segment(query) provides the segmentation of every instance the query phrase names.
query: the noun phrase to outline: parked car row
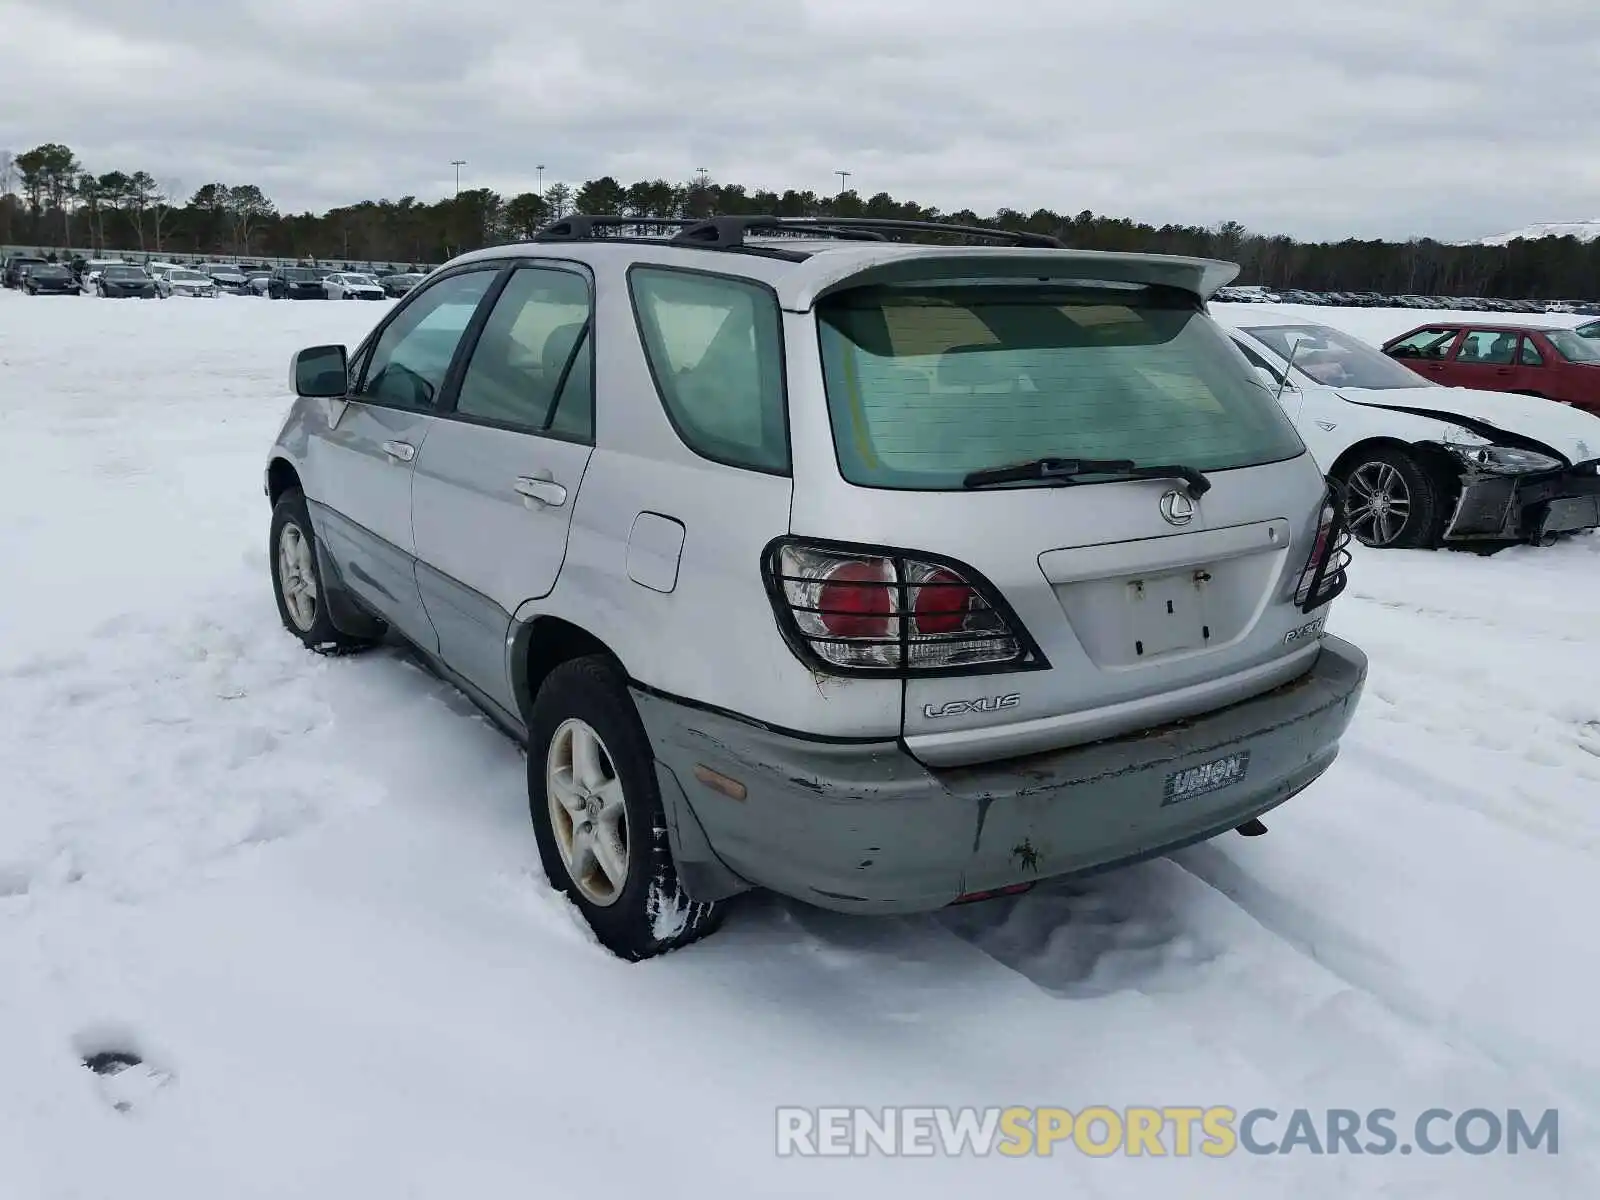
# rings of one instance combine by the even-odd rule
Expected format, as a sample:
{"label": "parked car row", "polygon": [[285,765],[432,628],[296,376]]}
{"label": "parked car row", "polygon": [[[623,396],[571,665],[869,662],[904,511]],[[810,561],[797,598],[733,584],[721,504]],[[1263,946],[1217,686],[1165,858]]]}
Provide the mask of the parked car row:
{"label": "parked car row", "polygon": [[1285,303],[1318,306],[1408,308],[1430,310],[1450,310],[1529,314],[1575,314],[1600,315],[1600,302],[1520,300],[1449,296],[1394,295],[1375,292],[1317,292],[1298,289],[1271,290],[1260,286],[1224,288],[1213,300],[1226,303]]}
{"label": "parked car row", "polygon": [[735,895],[761,887],[842,912],[902,914],[1014,894],[1039,882],[1131,863],[1226,832],[1265,834],[1260,815],[1312,785],[1332,761],[1364,686],[1365,655],[1325,630],[1331,602],[1346,588],[1350,535],[1375,548],[1551,538],[1600,525],[1600,418],[1541,398],[1443,387],[1345,333],[1208,308],[1232,264],[1019,244],[1004,252],[829,238],[829,224],[721,217],[665,239],[601,238],[602,218],[570,218],[534,242],[470,253],[433,273],[354,346],[309,347],[290,360],[295,401],[265,461],[270,579],[284,627],[312,651],[354,651],[387,637],[407,642],[526,748],[532,837],[547,873],[615,954],[644,959],[708,934]]}
{"label": "parked car row", "polygon": [[325,267],[296,266],[278,268],[251,281],[251,289],[254,294],[274,299],[362,299],[379,300],[402,297],[410,292],[424,277],[421,273],[403,272],[376,274],[350,271],[338,272]]}
{"label": "parked car row", "polygon": [[6,260],[0,271],[5,286],[31,294],[87,294],[110,298],[133,296],[148,298],[210,298],[225,294],[283,299],[381,299],[404,297],[424,276],[421,272],[397,271],[375,274],[308,265],[265,269],[232,264],[208,263],[198,267],[158,259],[135,265],[122,259],[84,259],[63,266],[38,257],[16,255]]}

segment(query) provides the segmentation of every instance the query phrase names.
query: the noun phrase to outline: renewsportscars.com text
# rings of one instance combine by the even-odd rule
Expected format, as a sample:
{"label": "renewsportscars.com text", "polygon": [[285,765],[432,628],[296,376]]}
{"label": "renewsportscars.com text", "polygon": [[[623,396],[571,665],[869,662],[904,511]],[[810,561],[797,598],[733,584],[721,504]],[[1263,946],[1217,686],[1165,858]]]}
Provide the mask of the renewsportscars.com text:
{"label": "renewsportscars.com text", "polygon": [[1089,1156],[1224,1157],[1241,1152],[1253,1155],[1410,1155],[1559,1153],[1558,1110],[1429,1109],[1407,1119],[1389,1109],[1253,1109],[1241,1111],[1227,1106],[1093,1106],[1077,1109],[1014,1106],[983,1108],[778,1108],[776,1154],[785,1157],[909,1156],[1049,1156],[1059,1151]]}

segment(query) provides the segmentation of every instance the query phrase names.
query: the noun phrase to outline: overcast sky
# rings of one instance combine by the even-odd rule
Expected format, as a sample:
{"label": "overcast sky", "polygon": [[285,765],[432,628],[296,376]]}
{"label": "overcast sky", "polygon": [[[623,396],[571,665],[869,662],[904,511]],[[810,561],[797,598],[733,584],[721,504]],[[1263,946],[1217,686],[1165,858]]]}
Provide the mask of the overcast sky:
{"label": "overcast sky", "polygon": [[839,169],[864,196],[881,190],[949,210],[1042,207],[1202,225],[1235,218],[1253,229],[1310,238],[1358,236],[1474,238],[1540,221],[1600,218],[1600,2],[1545,0],[1521,8],[1496,0],[638,0],[0,0],[0,150],[65,141],[93,171],[145,169],[193,189],[206,181],[260,184],[283,210],[320,209],[365,198],[448,195],[455,185],[450,159],[466,159],[461,183],[510,193],[533,188],[542,162],[545,184],[596,177],[689,179],[702,166],[718,181],[837,192]]}

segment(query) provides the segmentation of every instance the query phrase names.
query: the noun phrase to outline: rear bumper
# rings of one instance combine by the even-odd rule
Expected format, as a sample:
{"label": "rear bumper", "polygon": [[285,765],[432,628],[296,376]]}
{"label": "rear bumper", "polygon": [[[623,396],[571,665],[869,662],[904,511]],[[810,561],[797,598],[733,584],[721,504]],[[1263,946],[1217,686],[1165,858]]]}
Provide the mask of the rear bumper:
{"label": "rear bumper", "polygon": [[1559,472],[1529,477],[1487,477],[1465,483],[1459,502],[1444,535],[1446,541],[1528,540],[1600,527],[1600,477],[1593,462]]}
{"label": "rear bumper", "polygon": [[[1233,829],[1302,791],[1331,765],[1365,684],[1367,660],[1358,648],[1329,636],[1307,673],[1265,695],[1156,730],[1025,758],[947,770],[929,769],[896,742],[842,744],[810,741],[704,711],[636,689],[634,696],[654,748],[673,846],[685,887],[695,899],[712,900],[757,885],[836,911],[874,913],[915,912],[940,908],[974,893],[1131,864]],[[697,770],[708,769],[743,783],[747,793],[739,801],[698,781]]]}

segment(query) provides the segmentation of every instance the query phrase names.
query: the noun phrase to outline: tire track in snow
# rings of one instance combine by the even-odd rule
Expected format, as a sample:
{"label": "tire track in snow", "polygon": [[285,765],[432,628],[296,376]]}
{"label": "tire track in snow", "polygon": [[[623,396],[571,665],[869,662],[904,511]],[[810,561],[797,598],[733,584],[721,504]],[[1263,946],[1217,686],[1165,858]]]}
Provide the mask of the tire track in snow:
{"label": "tire track in snow", "polygon": [[1553,1056],[1543,1044],[1504,1028],[1480,1029],[1456,1013],[1441,1012],[1439,1002],[1397,962],[1365,938],[1295,898],[1254,878],[1217,847],[1202,844],[1179,852],[1173,858],[1179,867],[1222,895],[1294,951],[1369,996],[1400,1019],[1447,1044],[1463,1048],[1507,1078],[1526,1080],[1530,1074],[1548,1091],[1553,1106],[1562,1107],[1564,1117],[1578,1119],[1594,1133],[1597,1124],[1582,1114],[1600,1111],[1600,1075]]}
{"label": "tire track in snow", "polygon": [[[1585,644],[1592,642],[1592,617],[1580,606],[1553,614],[1548,606],[1521,605],[1515,596],[1499,595],[1485,601],[1489,606],[1487,611],[1439,603],[1425,603],[1409,598],[1399,598],[1353,589],[1345,594],[1340,603],[1355,606],[1369,606],[1387,613],[1422,619],[1427,622],[1442,621],[1494,631],[1514,630],[1519,637],[1542,643]],[[1348,613],[1340,611],[1341,624],[1349,624]],[[1552,626],[1552,615],[1563,618],[1562,622]],[[1438,594],[1449,596],[1446,588]]]}
{"label": "tire track in snow", "polygon": [[[1071,1004],[1136,995],[1155,1003],[1164,1029],[1185,1028],[1194,1044],[1218,1065],[1219,1074],[1238,1076],[1241,1063],[1262,1078],[1265,1091],[1236,1099],[1245,1106],[1315,1107],[1319,1097],[1347,1107],[1387,1107],[1413,1115],[1441,1103],[1460,1111],[1491,1098],[1561,1109],[1565,1145],[1582,1145],[1598,1132],[1590,1114],[1600,1108],[1600,1077],[1557,1057],[1534,1039],[1480,1027],[1457,1013],[1442,1012],[1425,987],[1377,945],[1303,902],[1253,878],[1213,844],[1182,850],[1170,858],[1080,882],[1049,886],[1017,899],[955,910],[933,919],[1063,1002]],[[1581,1154],[1550,1169],[1581,1174],[1596,1167]]]}
{"label": "tire track in snow", "polygon": [[[1594,853],[1600,849],[1600,787],[1580,791],[1574,803],[1562,792],[1548,792],[1541,788],[1520,787],[1513,793],[1501,793],[1423,765],[1367,738],[1353,739],[1343,750],[1340,757],[1374,777],[1405,787],[1427,801],[1468,809],[1528,836],[1536,837],[1566,849]],[[1468,763],[1461,767],[1470,778],[1492,778],[1492,773],[1473,774]],[[1464,754],[1482,753],[1482,747],[1463,747]]]}
{"label": "tire track in snow", "polygon": [[372,785],[316,752],[335,720],[331,709],[308,682],[308,663],[296,644],[268,633],[265,620],[224,624],[205,616],[173,619],[127,614],[107,620],[87,634],[81,652],[41,654],[0,671],[0,694],[15,717],[0,727],[0,756],[13,765],[12,787],[21,799],[0,854],[0,891],[39,896],[55,887],[83,884],[128,900],[147,895],[237,852],[299,834],[336,812],[376,801]]}

